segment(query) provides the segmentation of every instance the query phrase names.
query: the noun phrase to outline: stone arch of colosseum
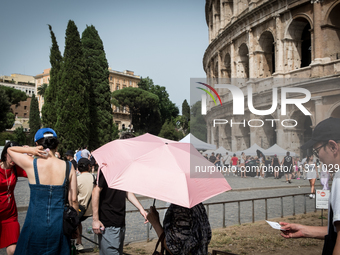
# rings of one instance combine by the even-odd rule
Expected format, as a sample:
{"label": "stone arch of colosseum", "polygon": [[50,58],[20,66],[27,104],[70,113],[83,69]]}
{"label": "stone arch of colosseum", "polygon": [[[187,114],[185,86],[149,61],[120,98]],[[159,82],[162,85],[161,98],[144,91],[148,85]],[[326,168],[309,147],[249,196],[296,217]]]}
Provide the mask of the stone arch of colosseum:
{"label": "stone arch of colosseum", "polygon": [[[301,144],[311,137],[312,130],[320,121],[330,116],[335,117],[340,117],[340,21],[338,17],[340,12],[340,0],[335,1],[325,0],[321,3],[313,3],[302,0],[292,1],[280,0],[274,1],[244,0],[240,1],[206,0],[206,18],[209,31],[209,45],[206,50],[203,59],[203,66],[211,85],[218,83],[229,83],[238,87],[245,94],[245,104],[247,99],[247,86],[252,85],[254,109],[271,109],[272,88],[277,88],[280,95],[281,87],[301,87],[311,92],[311,99],[303,105],[312,115],[305,115],[295,107],[287,106],[287,115],[283,116],[280,111],[280,101],[276,111],[268,116],[253,116],[245,106],[245,116],[234,116],[232,111],[233,97],[228,89],[218,89],[224,106],[216,105],[210,100],[207,105],[208,142],[217,144],[233,151],[243,150],[256,143],[265,147],[272,145],[274,141],[280,146],[305,156],[306,151],[300,151]],[[231,126],[229,125],[219,126],[218,131],[211,124],[214,118],[228,119],[238,122],[245,120],[271,118],[276,119],[274,127],[269,126],[270,122],[259,128],[240,125]],[[284,119],[295,119],[299,123],[296,127],[286,128],[281,124],[293,124]],[[300,95],[293,98],[301,98]]]}

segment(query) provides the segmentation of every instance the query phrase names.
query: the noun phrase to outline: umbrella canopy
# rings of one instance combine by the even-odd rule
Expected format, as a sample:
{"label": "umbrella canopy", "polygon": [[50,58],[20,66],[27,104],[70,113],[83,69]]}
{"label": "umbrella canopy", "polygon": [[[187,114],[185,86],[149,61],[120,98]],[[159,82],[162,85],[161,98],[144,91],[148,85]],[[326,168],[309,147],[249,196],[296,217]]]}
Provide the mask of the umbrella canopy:
{"label": "umbrella canopy", "polygon": [[190,133],[181,140],[178,142],[186,143],[190,143],[198,150],[215,150],[216,148],[216,146],[211,144],[209,144],[200,140]]}
{"label": "umbrella canopy", "polygon": [[[275,155],[275,154],[279,156],[286,156],[286,154],[288,150],[283,149],[283,148],[276,144],[275,144],[263,152],[268,155]],[[296,156],[296,153],[292,152],[290,152],[290,156]]]}
{"label": "umbrella canopy", "polygon": [[215,166],[208,161],[194,148],[192,144],[176,142],[147,134],[138,137],[124,140],[115,140],[99,148],[92,153],[98,163],[101,170],[110,188],[122,190],[131,192],[169,202],[185,207],[190,208],[203,201],[216,195],[231,189],[229,185],[220,172],[205,172]]}
{"label": "umbrella canopy", "polygon": [[262,151],[260,150],[256,150],[256,151],[258,158],[262,157],[265,161],[266,158]]}

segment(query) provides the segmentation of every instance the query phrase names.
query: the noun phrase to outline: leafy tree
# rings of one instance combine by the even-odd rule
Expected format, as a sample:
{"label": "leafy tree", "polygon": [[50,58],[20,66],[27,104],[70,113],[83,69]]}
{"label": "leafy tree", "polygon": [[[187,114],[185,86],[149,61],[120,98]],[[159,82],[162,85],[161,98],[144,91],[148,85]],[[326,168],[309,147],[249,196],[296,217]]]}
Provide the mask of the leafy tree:
{"label": "leafy tree", "polygon": [[34,145],[34,137],[35,133],[39,130],[41,126],[41,122],[40,118],[38,101],[34,94],[33,95],[31,100],[30,111],[29,119],[30,135],[30,144],[33,145]]}
{"label": "leafy tree", "polygon": [[170,120],[177,117],[179,113],[179,110],[177,106],[169,99],[169,95],[166,90],[165,86],[154,85],[153,80],[148,77],[146,78],[141,78],[140,82],[138,84],[139,88],[140,88],[146,91],[153,93],[158,96],[159,100],[159,108],[161,116],[161,125],[163,125],[164,124],[166,120]]}
{"label": "leafy tree", "polygon": [[7,96],[9,101],[10,105],[14,104],[18,104],[21,101],[25,101],[27,100],[27,96],[25,92],[9,87],[3,86],[0,85],[1,88],[3,89]]}
{"label": "leafy tree", "polygon": [[190,131],[194,136],[201,140],[206,142],[207,140],[207,128],[205,119],[201,113],[201,101],[197,101],[191,108],[191,112]]}
{"label": "leafy tree", "polygon": [[37,88],[38,92],[37,94],[43,97],[45,96],[46,91],[48,87],[48,84],[44,83],[43,85],[42,83],[42,87],[41,85],[38,89]]}
{"label": "leafy tree", "polygon": [[82,35],[82,43],[84,52],[87,78],[89,82],[89,101],[90,123],[89,130],[90,128],[89,145],[90,149],[95,149],[113,140],[113,114],[111,104],[111,95],[109,83],[109,78],[108,63],[105,54],[103,43],[97,31],[93,25],[87,26]]}
{"label": "leafy tree", "polygon": [[21,126],[19,127],[14,130],[15,140],[17,142],[22,145],[26,145],[27,141],[27,137],[24,131],[24,128]]}
{"label": "leafy tree", "polygon": [[180,116],[177,116],[174,120],[175,125],[178,130],[181,131],[182,131],[183,134],[186,135],[188,134],[189,126],[189,122],[188,122],[186,117],[182,115],[178,115]]}
{"label": "leafy tree", "polygon": [[4,146],[6,142],[6,140],[13,141],[17,140],[16,139],[16,136],[13,134],[7,132],[4,132],[0,133],[0,146]]}
{"label": "leafy tree", "polygon": [[117,106],[129,107],[129,109],[132,119],[132,124],[135,131],[142,132],[148,132],[152,134],[158,135],[161,127],[160,118],[159,104],[159,100],[158,96],[152,93],[139,88],[128,87],[123,89],[114,91],[112,94],[113,99],[112,103]]}
{"label": "leafy tree", "polygon": [[185,99],[182,104],[182,115],[186,117],[188,122],[190,119],[190,107],[186,99]]}
{"label": "leafy tree", "polygon": [[64,58],[61,66],[60,85],[57,96],[57,120],[55,128],[60,142],[59,148],[62,154],[65,150],[74,149],[84,145],[88,144],[89,130],[89,116],[88,101],[89,101],[87,77],[85,74],[85,63],[82,46],[79,33],[74,21],[70,20],[66,30],[65,45]]}
{"label": "leafy tree", "polygon": [[1,132],[12,127],[15,120],[15,116],[14,115],[11,111],[10,106],[13,104],[17,104],[21,101],[23,101],[27,99],[27,97],[25,93],[21,91],[11,88],[3,86],[0,86],[0,132]]}
{"label": "leafy tree", "polygon": [[58,91],[60,86],[59,83],[61,67],[62,61],[63,59],[61,54],[59,48],[54,32],[53,33],[52,28],[49,24],[50,35],[51,33],[52,46],[50,50],[50,65],[51,63],[50,76],[49,85],[45,92],[44,100],[44,104],[42,108],[42,121],[44,126],[54,128],[56,124],[57,120],[57,99]]}
{"label": "leafy tree", "polygon": [[166,121],[163,125],[159,134],[159,136],[164,138],[176,141],[178,141],[183,138],[183,134],[180,132],[176,130],[174,123],[170,120],[166,120]]}

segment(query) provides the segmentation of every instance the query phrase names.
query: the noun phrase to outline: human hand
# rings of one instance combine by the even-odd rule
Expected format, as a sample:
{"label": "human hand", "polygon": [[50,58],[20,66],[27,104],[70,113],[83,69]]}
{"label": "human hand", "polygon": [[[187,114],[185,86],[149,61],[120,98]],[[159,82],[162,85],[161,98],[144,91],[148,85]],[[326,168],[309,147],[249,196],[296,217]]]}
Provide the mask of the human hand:
{"label": "human hand", "polygon": [[97,220],[93,220],[92,224],[92,228],[95,234],[101,234],[101,231],[105,229],[105,226],[100,222],[102,221]]}
{"label": "human hand", "polygon": [[145,220],[144,224],[148,223],[149,222],[147,218],[148,213],[143,209],[142,210],[141,208],[140,213],[144,218]]}
{"label": "human hand", "polygon": [[299,238],[304,237],[304,231],[303,233],[304,226],[300,224],[296,224],[283,222],[279,222],[280,225],[282,230],[281,235],[282,236],[285,238]]}
{"label": "human hand", "polygon": [[157,223],[159,223],[159,214],[154,206],[151,206],[148,214],[147,215],[147,220],[153,225]]}
{"label": "human hand", "polygon": [[42,158],[46,158],[48,157],[48,153],[47,155],[46,152],[43,147],[44,146],[37,146],[35,147],[31,147],[30,151],[32,152],[30,154],[41,157]]}

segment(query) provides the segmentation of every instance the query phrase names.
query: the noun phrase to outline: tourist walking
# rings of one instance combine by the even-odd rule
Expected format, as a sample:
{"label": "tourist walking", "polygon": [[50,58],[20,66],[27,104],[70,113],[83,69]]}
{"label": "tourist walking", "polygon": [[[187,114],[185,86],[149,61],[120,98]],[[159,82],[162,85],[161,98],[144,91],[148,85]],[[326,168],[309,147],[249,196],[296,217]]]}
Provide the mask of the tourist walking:
{"label": "tourist walking", "polygon": [[15,164],[12,159],[8,153],[8,148],[19,145],[15,142],[7,142],[4,147],[1,154],[0,167],[0,249],[6,248],[7,255],[13,255],[16,247],[20,232],[20,225],[19,227],[17,208],[14,195],[14,191],[17,181],[18,177],[27,177],[26,172],[20,167]]}
{"label": "tourist walking", "polygon": [[277,179],[281,178],[279,176],[280,165],[279,160],[276,154],[275,154],[273,159],[272,160],[271,165],[273,169],[274,175],[274,179]]}
{"label": "tourist walking", "polygon": [[241,153],[240,161],[240,165],[241,179],[244,175],[244,178],[246,178],[246,170],[245,166],[246,156],[244,152]]}
{"label": "tourist walking", "polygon": [[315,164],[313,155],[309,155],[311,156],[307,156],[307,158],[305,166],[306,172],[307,172],[306,177],[309,181],[311,189],[311,194],[308,196],[311,198],[315,198],[315,183],[317,176],[316,164]]}
{"label": "tourist walking", "polygon": [[[69,204],[78,212],[76,173],[72,164],[59,159],[54,156],[59,143],[57,135],[53,129],[49,128],[44,128],[37,131],[34,138],[37,147],[11,147],[7,150],[14,162],[27,172],[30,190],[30,198],[29,207],[27,211],[25,222],[20,235],[15,253],[19,255],[27,254],[29,255],[34,254],[45,255],[70,254],[70,239],[63,232],[64,195],[65,191],[66,175],[67,164],[69,164],[70,173],[69,174]],[[33,158],[24,153],[35,155],[40,158]]]}
{"label": "tourist walking", "polygon": [[[93,219],[92,226],[94,233],[98,234],[100,255],[123,255],[123,247],[125,235],[125,225],[126,203],[126,198],[138,209],[140,213],[145,219],[145,224],[147,221],[146,216],[148,215],[133,193],[109,188],[105,177],[100,170],[96,186],[94,188],[92,194],[92,199]],[[134,137],[131,133],[124,133],[120,139],[126,139]]]}
{"label": "tourist walking", "polygon": [[77,178],[78,195],[78,199],[79,207],[82,211],[81,215],[79,215],[80,219],[79,220],[80,222],[77,229],[78,235],[76,245],[76,250],[83,250],[84,248],[82,244],[82,224],[81,222],[85,220],[92,215],[92,193],[94,185],[95,180],[94,176],[90,173],[91,171],[91,167],[90,160],[85,158],[81,158],[78,163],[78,167],[80,174]]}
{"label": "tourist walking", "polygon": [[200,203],[190,209],[173,204],[170,205],[166,212],[163,223],[163,228],[160,222],[159,215],[155,208],[151,206],[147,218],[155,230],[157,235],[164,246],[166,250],[166,254],[187,254],[204,255],[208,254],[208,246],[212,236],[211,229],[204,205]]}
{"label": "tourist walking", "polygon": [[233,176],[237,177],[235,176],[237,176],[237,172],[238,160],[239,160],[237,156],[235,155],[237,154],[233,154],[233,157],[231,159],[232,164],[232,168]]}
{"label": "tourist walking", "polygon": [[282,169],[285,174],[286,179],[286,183],[291,183],[291,176],[293,169],[293,163],[294,165],[293,159],[290,155],[290,152],[287,152],[285,157],[283,159],[281,163]]}

